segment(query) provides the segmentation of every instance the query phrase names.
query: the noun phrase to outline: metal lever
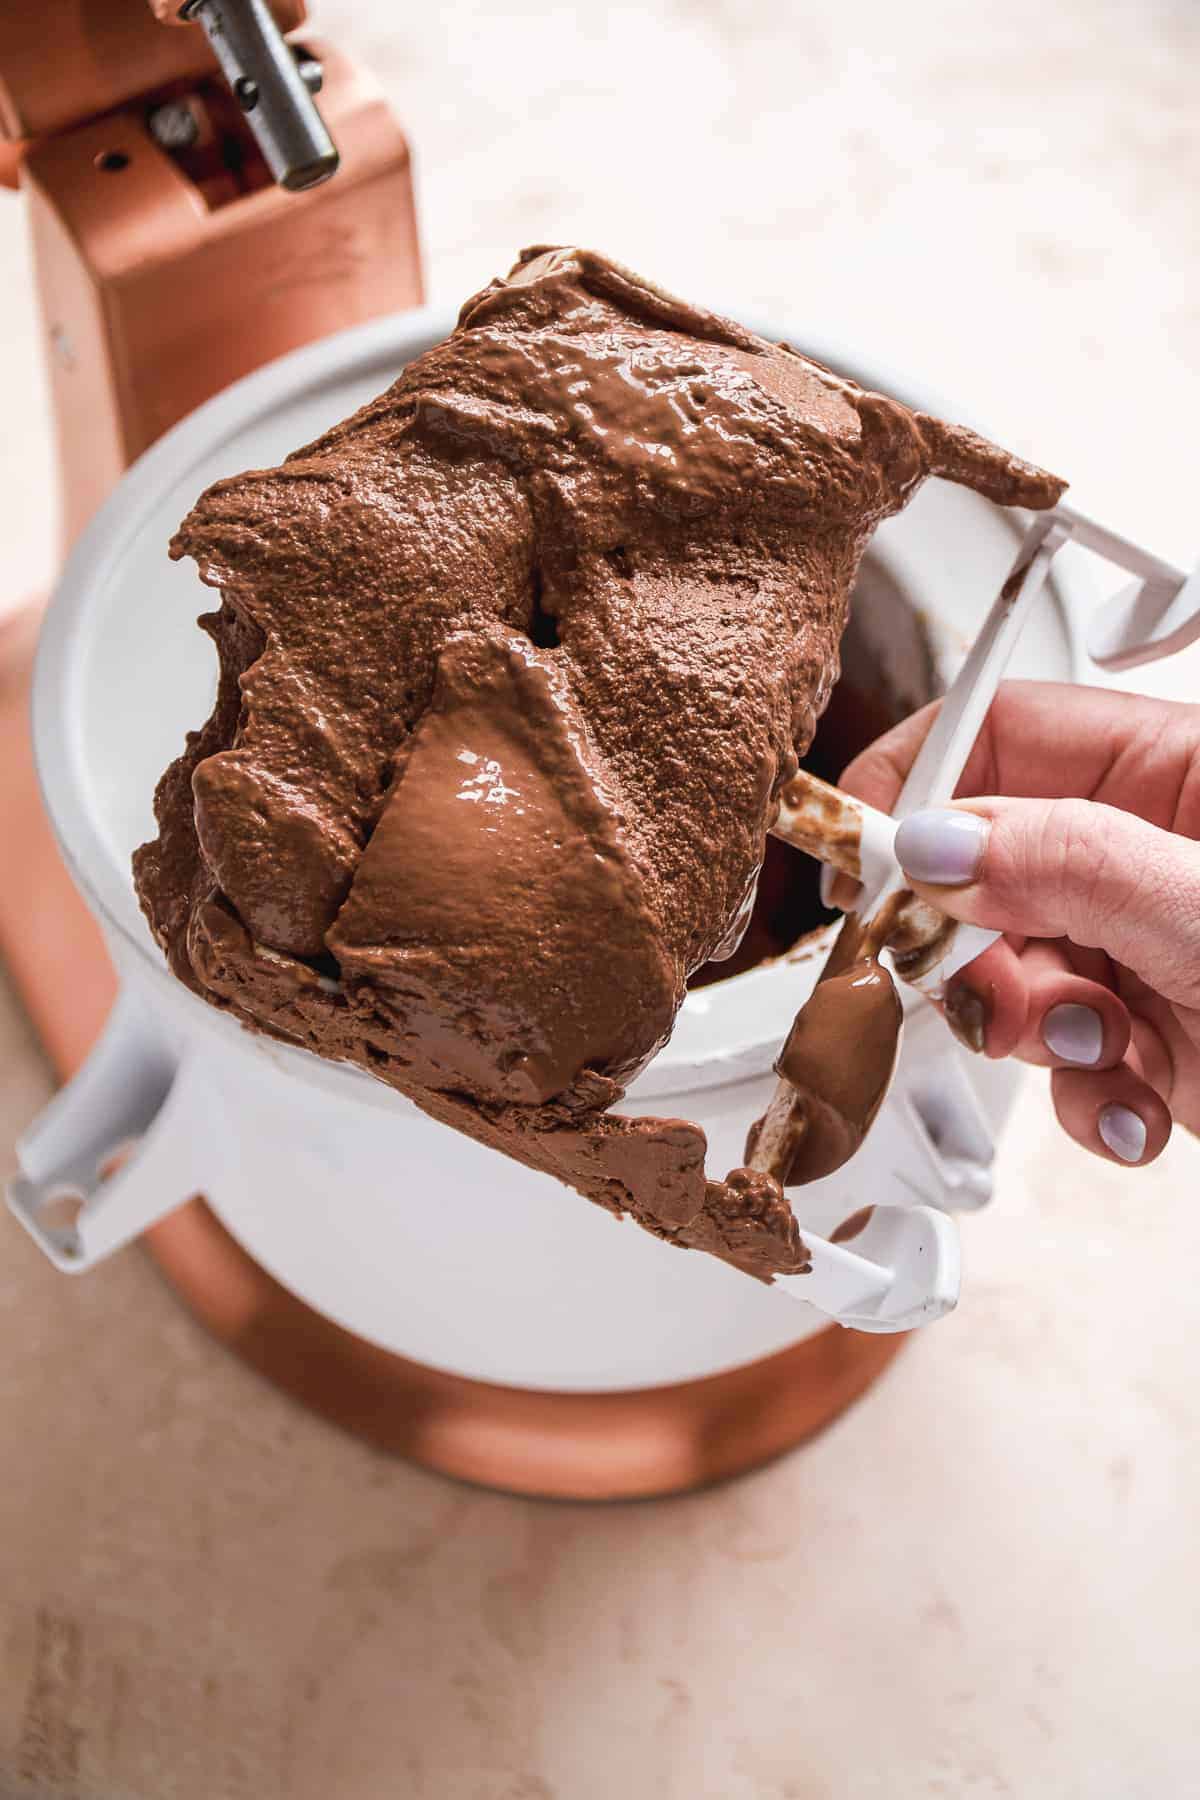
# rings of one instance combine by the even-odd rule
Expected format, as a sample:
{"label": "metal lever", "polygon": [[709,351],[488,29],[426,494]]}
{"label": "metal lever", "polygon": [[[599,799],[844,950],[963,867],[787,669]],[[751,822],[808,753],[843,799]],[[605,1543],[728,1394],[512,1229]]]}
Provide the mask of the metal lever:
{"label": "metal lever", "polygon": [[340,159],[291,50],[263,0],[188,0],[178,11],[181,19],[202,24],[218,64],[242,110],[275,180],[287,190],[310,188],[332,177]]}

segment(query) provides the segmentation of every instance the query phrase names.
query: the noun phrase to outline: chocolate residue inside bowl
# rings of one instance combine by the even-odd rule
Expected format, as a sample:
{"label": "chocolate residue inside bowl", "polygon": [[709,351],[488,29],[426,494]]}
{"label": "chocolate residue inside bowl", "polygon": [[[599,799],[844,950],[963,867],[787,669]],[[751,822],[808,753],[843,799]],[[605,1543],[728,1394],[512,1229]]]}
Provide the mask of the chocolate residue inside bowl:
{"label": "chocolate residue inside bowl", "polygon": [[[924,618],[881,559],[868,550],[853,594],[849,624],[841,643],[842,671],[802,767],[835,785],[844,769],[866,746],[941,692]],[[840,916],[822,905],[819,892],[820,866],[809,856],[776,838],[769,838],[749,925],[735,954],[724,961],[708,961],[689,979],[689,988],[711,985],[785,954],[807,935]]]}

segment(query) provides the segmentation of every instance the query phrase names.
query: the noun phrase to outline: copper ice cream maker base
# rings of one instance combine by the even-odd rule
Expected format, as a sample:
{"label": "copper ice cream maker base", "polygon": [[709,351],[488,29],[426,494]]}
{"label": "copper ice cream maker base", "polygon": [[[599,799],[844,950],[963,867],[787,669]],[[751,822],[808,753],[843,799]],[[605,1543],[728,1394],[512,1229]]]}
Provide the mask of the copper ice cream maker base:
{"label": "copper ice cream maker base", "polygon": [[556,1499],[605,1500],[648,1498],[698,1488],[750,1470],[811,1437],[861,1395],[906,1341],[900,1336],[870,1336],[832,1326],[769,1358],[712,1377],[640,1390],[584,1393],[541,1391],[464,1379],[387,1352],[314,1311],[262,1270],[198,1199],[149,1230],[145,1240],[152,1256],[185,1303],[223,1344],[311,1410],[376,1445],[451,1477],[515,1493]]}

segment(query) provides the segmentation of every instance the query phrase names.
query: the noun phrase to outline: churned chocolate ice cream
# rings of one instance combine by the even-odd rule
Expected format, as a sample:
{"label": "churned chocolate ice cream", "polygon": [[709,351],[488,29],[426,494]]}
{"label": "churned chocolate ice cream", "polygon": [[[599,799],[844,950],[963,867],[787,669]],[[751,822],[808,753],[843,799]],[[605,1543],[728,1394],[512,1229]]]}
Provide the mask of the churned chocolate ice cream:
{"label": "churned chocolate ice cream", "polygon": [[835,680],[848,594],[870,531],[935,473],[1010,505],[1048,506],[1062,485],[975,436],[857,387],[793,351],[671,297],[598,254],[539,248],[465,305],[453,335],[410,365],[383,396],[279,466],[216,482],[180,527],[171,554],[192,557],[222,604],[202,621],[220,653],[221,678],[214,713],[162,778],[155,803],[160,835],[134,858],[141,902],[178,978],[247,1025],[368,1070],[441,1119],[680,1245],[708,1250],[757,1275],[802,1270],[806,1254],[779,1181],[748,1169],[709,1179],[702,1131],[685,1120],[624,1119],[609,1109],[669,1034],[690,972],[738,943],[782,786],[796,770]]}

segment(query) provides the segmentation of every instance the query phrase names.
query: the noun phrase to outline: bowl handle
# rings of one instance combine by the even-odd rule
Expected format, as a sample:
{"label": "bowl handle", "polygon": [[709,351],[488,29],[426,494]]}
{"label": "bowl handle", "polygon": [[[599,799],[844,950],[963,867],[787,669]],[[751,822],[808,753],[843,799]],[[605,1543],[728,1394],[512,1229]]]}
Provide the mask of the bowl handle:
{"label": "bowl handle", "polygon": [[7,1204],[52,1262],[64,1272],[80,1273],[124,1245],[206,1185],[202,1171],[210,1166],[214,1142],[212,1103],[198,1074],[194,1052],[178,1055],[162,1037],[142,1003],[127,988],[119,994],[103,1032],[85,1063],[35,1120],[16,1146],[19,1170],[6,1187]]}

